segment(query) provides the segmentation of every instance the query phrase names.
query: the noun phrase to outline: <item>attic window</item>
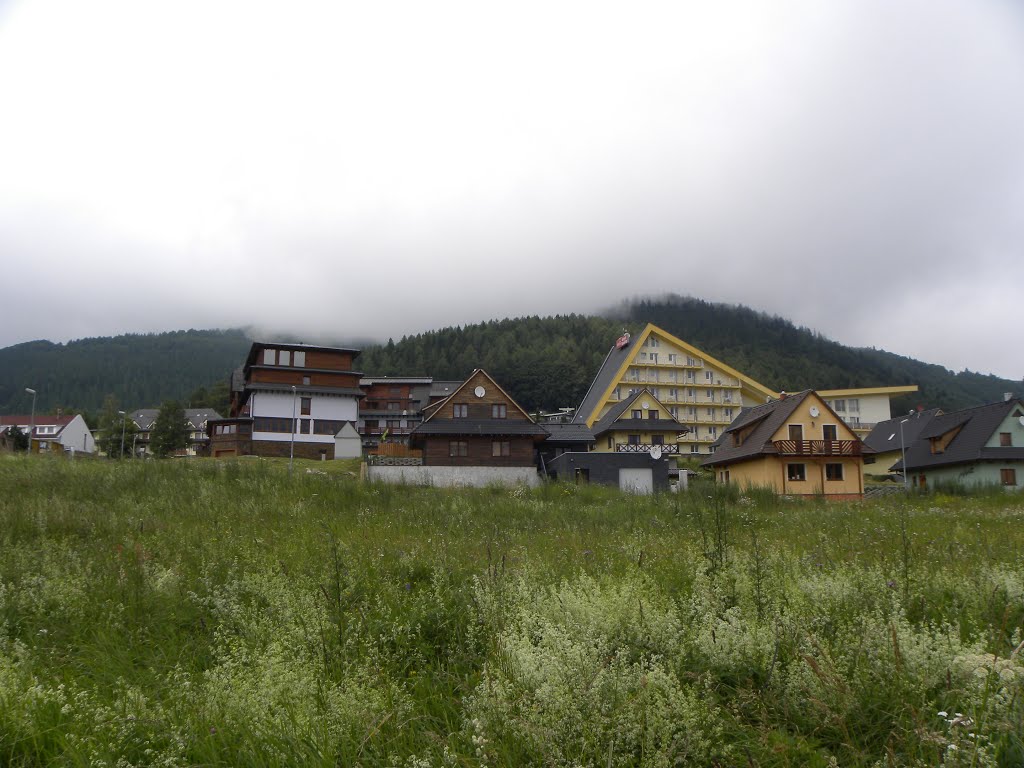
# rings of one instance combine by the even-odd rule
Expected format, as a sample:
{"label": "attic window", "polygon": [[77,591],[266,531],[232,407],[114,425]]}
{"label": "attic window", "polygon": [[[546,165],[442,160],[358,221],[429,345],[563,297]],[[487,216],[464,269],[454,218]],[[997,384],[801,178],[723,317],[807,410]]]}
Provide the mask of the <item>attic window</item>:
{"label": "attic window", "polygon": [[274,365],[276,361],[276,350],[272,349],[264,349],[263,356],[263,361],[265,365]]}
{"label": "attic window", "polygon": [[896,433],[892,433],[889,437],[888,440],[890,441],[894,439],[896,435]]}
{"label": "attic window", "polygon": [[305,367],[305,351],[295,351],[293,354],[293,365],[297,367]]}
{"label": "attic window", "polygon": [[1008,432],[1001,432],[999,435],[999,441],[1000,447],[1012,447],[1012,433]]}
{"label": "attic window", "polygon": [[942,445],[941,437],[931,437],[930,440],[930,452],[933,454],[939,454],[944,452],[944,449]]}

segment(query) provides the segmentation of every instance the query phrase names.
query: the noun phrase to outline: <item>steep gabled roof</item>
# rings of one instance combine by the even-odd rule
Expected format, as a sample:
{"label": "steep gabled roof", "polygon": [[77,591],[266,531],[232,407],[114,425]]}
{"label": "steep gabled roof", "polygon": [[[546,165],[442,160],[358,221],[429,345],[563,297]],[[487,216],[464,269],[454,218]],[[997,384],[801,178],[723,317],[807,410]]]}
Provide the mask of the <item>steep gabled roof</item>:
{"label": "steep gabled roof", "polygon": [[[776,452],[771,439],[776,433],[789,419],[801,404],[813,393],[811,389],[799,393],[791,394],[784,398],[743,410],[740,414],[721,435],[714,445],[715,451],[701,463],[708,466],[730,463],[770,453]],[[735,444],[734,436],[747,427],[752,429],[740,445]]]}
{"label": "steep gabled roof", "polygon": [[[676,419],[672,417],[668,409],[653,394],[649,389],[643,388],[615,405],[591,428],[595,438],[611,430],[641,430],[649,432],[657,431],[666,432],[676,432],[685,431],[683,425]],[[651,399],[665,410],[668,415],[665,419],[647,419],[621,418],[641,396]]]}
{"label": "steep gabled roof", "polygon": [[[924,411],[919,411],[907,416],[902,416],[879,422],[864,439],[865,445],[880,453],[896,450],[900,450],[901,446],[909,446],[921,435],[923,430],[927,429],[935,417],[943,413],[941,409],[937,408]],[[901,421],[902,423],[902,443],[900,433]]]}
{"label": "steep gabled roof", "polygon": [[[1024,407],[1024,402],[1018,398],[979,406],[947,414],[937,415],[919,434],[917,440],[907,447],[905,460],[908,471],[960,464],[983,460],[997,460],[1001,458],[1012,460],[1024,459],[1024,447],[986,448],[985,445],[1004,421],[1015,409]],[[949,435],[955,430],[959,430],[952,438],[941,453],[932,453],[931,440]],[[892,468],[902,470],[904,465],[902,458]]]}
{"label": "steep gabled roof", "polygon": [[630,338],[629,343],[620,349],[616,344],[610,348],[600,368],[577,411],[573,423],[586,423],[592,425],[597,417],[597,410],[607,401],[613,386],[623,378],[630,364],[643,365],[634,361],[634,356],[652,334],[656,334],[681,350],[700,358],[706,363],[734,377],[741,383],[741,387],[754,391],[760,396],[776,396],[774,392],[760,383],[655,325],[648,323],[635,340]]}
{"label": "steep gabled roof", "polygon": [[[529,435],[542,439],[548,437],[549,431],[535,423],[528,413],[510,397],[484,369],[476,369],[452,393],[442,400],[429,406],[424,412],[424,420],[409,434],[416,436],[439,434],[458,435]],[[453,400],[478,376],[482,376],[504,396],[509,407],[514,408],[523,416],[524,420],[511,419],[471,419],[467,418],[451,419],[438,417],[443,405]]]}

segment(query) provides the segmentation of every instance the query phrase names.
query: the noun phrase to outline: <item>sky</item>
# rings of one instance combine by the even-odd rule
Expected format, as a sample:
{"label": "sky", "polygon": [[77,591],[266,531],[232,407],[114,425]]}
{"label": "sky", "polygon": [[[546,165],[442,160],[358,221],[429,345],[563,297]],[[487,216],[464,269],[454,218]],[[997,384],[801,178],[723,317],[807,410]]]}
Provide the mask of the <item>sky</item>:
{"label": "sky", "polygon": [[1021,330],[1024,326],[1024,5],[1014,0],[731,0],[724,2],[412,2],[0,0],[0,347],[26,341],[179,329],[247,326],[317,339],[379,339],[503,317],[601,311],[631,297],[677,293],[777,313],[847,345],[876,347],[951,367],[1022,379]]}

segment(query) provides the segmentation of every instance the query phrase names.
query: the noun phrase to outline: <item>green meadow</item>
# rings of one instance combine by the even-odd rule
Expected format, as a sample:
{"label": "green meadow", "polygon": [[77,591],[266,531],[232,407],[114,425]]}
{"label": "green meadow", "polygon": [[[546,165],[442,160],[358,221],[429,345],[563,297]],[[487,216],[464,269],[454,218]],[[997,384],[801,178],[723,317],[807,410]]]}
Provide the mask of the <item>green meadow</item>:
{"label": "green meadow", "polygon": [[292,476],[281,463],[190,461],[72,461],[0,456],[0,765],[17,766],[1013,766],[1024,762],[1024,495],[912,496],[853,503],[796,502],[699,486],[684,494],[634,499],[605,488],[552,484],[531,490],[443,490],[365,485],[348,470],[321,474],[301,463]]}

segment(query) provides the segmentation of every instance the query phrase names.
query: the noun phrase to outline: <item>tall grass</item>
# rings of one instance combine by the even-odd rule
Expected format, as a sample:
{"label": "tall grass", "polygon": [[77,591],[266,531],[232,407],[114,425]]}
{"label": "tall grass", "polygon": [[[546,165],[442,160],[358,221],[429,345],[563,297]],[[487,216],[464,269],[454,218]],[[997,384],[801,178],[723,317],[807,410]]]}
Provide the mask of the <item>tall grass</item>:
{"label": "tall grass", "polygon": [[264,463],[196,462],[93,463],[7,458],[0,460],[0,765],[505,765],[1024,765],[1024,564],[1024,497],[931,495],[832,505],[708,487],[686,494],[634,499],[600,487],[547,485],[534,491],[428,489],[362,485],[346,475],[294,474]]}

